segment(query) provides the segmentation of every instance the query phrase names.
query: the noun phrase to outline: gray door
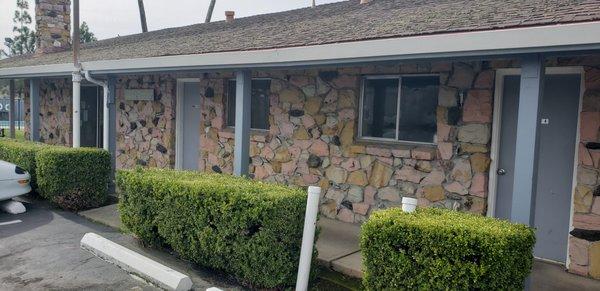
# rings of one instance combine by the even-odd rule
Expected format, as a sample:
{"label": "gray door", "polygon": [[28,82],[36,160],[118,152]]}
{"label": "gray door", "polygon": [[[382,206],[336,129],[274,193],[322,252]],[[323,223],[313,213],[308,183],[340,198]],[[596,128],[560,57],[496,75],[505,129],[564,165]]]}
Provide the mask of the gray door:
{"label": "gray door", "polygon": [[[546,75],[544,92],[541,109],[538,173],[535,202],[534,225],[536,229],[537,242],[534,251],[536,257],[542,258],[564,263],[566,259],[572,189],[572,185],[580,90],[580,74],[553,74]],[[510,215],[514,162],[516,122],[518,107],[520,76],[506,76],[504,80],[504,91],[502,103],[503,110],[502,117],[501,134],[498,168],[498,176],[496,210],[496,217],[508,219]]]}
{"label": "gray door", "polygon": [[198,83],[184,83],[183,108],[183,115],[181,119],[183,122],[183,141],[182,139],[183,147],[182,168],[189,170],[197,170],[198,168],[199,157],[200,111],[200,92]]}
{"label": "gray door", "polygon": [[80,125],[81,131],[80,142],[82,147],[102,147],[103,121],[103,99],[102,87],[98,86],[81,86],[81,99],[80,103],[81,109],[81,121]]}

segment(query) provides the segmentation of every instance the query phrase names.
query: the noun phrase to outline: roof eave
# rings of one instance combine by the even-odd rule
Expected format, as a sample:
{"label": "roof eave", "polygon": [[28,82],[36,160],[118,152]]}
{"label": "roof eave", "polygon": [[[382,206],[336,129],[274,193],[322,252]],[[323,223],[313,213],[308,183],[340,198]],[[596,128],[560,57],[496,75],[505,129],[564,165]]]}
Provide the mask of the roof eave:
{"label": "roof eave", "polygon": [[[337,65],[396,60],[434,59],[485,56],[501,56],[521,54],[596,50],[600,49],[600,22],[581,23],[469,32],[439,34],[420,36],[359,41],[309,46],[247,51],[243,51],[128,59],[82,62],[83,68],[97,74],[139,73],[146,72],[231,69],[246,68],[269,68],[326,65]],[[0,68],[0,78],[43,77],[69,75],[73,69],[73,64],[64,64],[9,68]]]}

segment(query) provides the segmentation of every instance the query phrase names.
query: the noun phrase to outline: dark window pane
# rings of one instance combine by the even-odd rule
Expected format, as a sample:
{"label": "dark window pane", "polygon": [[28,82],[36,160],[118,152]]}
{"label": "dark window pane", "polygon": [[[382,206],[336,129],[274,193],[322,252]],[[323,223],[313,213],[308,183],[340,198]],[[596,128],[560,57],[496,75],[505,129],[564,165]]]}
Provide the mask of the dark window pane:
{"label": "dark window pane", "polygon": [[398,139],[404,141],[426,142],[432,143],[437,130],[436,121],[436,109],[438,101],[438,94],[439,76],[417,76],[409,77],[403,76],[402,81],[400,112],[400,118],[398,134]]}
{"label": "dark window pane", "polygon": [[[252,80],[251,121],[251,129],[262,129],[269,130],[269,108],[270,80]],[[227,86],[227,126],[235,126],[235,116],[236,82],[235,80],[229,80]]]}
{"label": "dark window pane", "polygon": [[362,137],[374,137],[396,139],[397,106],[399,79],[366,79],[364,83],[364,90],[362,114]]}

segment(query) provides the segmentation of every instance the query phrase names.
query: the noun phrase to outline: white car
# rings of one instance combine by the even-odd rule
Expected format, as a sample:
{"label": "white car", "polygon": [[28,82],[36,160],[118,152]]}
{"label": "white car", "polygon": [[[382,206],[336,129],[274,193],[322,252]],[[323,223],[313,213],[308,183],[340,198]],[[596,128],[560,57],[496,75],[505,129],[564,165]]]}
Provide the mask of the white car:
{"label": "white car", "polygon": [[28,172],[14,164],[3,161],[0,161],[0,201],[12,199],[13,198],[31,192],[30,179],[30,175]]}

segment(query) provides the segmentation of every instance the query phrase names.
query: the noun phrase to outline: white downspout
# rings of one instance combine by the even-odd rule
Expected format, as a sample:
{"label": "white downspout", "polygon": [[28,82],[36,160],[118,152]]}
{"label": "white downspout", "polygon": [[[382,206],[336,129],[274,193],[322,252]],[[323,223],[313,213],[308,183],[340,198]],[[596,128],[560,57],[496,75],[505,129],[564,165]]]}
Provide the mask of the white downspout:
{"label": "white downspout", "polygon": [[99,86],[103,86],[103,149],[108,151],[109,139],[109,121],[108,98],[108,82],[95,79],[91,77],[89,71],[85,71],[84,75],[86,80]]}

